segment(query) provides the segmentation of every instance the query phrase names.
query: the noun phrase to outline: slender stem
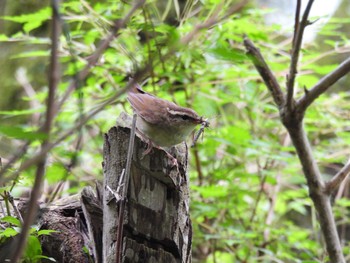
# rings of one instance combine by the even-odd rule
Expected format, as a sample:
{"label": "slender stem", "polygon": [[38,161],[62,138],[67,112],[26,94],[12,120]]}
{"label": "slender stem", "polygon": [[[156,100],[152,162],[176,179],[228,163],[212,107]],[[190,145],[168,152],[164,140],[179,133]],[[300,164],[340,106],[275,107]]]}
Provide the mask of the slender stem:
{"label": "slender stem", "polygon": [[252,41],[246,37],[244,39],[244,44],[246,48],[249,57],[252,61],[258,72],[259,72],[271,94],[274,100],[274,101],[278,107],[279,108],[283,107],[285,99],[284,100],[284,95],[274,75],[265,61],[258,48],[256,48]]}
{"label": "slender stem", "polygon": [[344,167],[330,180],[330,181],[326,183],[326,187],[325,192],[330,195],[332,193],[337,190],[340,185],[346,178],[350,172],[350,158]]}
{"label": "slender stem", "polygon": [[[59,69],[58,52],[57,54],[60,31],[59,0],[51,0],[52,12],[52,26],[51,51],[49,77],[49,89],[47,101],[47,106],[45,122],[42,130],[47,136],[42,145],[42,149],[49,145],[50,134],[54,113],[55,95],[59,80],[60,73]],[[18,262],[23,254],[26,245],[30,227],[32,225],[38,210],[38,206],[37,201],[41,194],[41,186],[45,175],[46,153],[37,165],[36,175],[33,188],[32,189],[27,211],[24,218],[19,240],[12,256],[11,262]]]}
{"label": "slender stem", "polygon": [[[0,183],[5,183],[13,179],[22,171],[39,162],[45,154],[65,139],[72,135],[93,117],[107,106],[114,102],[131,87],[132,83],[128,83],[127,86],[119,91],[109,99],[99,105],[75,124],[73,128],[61,135],[54,143],[50,143],[31,158],[24,162],[17,171],[10,173],[8,177],[4,179],[2,177],[8,170],[7,168],[11,167],[23,154],[20,152],[13,157],[0,173]],[[243,7],[247,0],[243,0],[241,3],[234,6],[227,11],[223,16],[216,19],[212,19],[209,21],[205,21],[197,26],[190,32],[181,38],[179,42],[187,45],[198,33],[202,29],[213,26],[231,15],[238,10]],[[140,82],[144,76],[152,70],[152,68],[158,66],[155,62],[154,65],[147,64],[136,72],[133,77],[135,82]],[[55,115],[57,111],[69,96],[68,95],[75,89],[76,81],[70,85],[62,99],[57,105],[55,111]],[[168,52],[168,53],[162,56],[162,62],[169,58],[172,58],[174,53],[178,51],[179,47],[178,45],[174,45]],[[84,72],[85,69],[79,73],[80,77],[85,76],[89,71]],[[99,57],[95,52],[91,61]],[[141,0],[134,5],[143,4],[145,0]],[[128,14],[132,14],[131,10]],[[102,47],[98,50],[102,51]],[[90,67],[94,66],[92,63]],[[107,46],[104,43],[103,46]]]}
{"label": "slender stem", "polygon": [[259,204],[264,190],[265,183],[267,178],[266,174],[263,174],[262,171],[263,168],[260,165],[260,163],[258,159],[257,161],[258,173],[260,182],[260,186],[258,194],[250,217],[249,222],[253,222],[255,218],[258,207]]}
{"label": "slender stem", "polygon": [[[281,120],[285,127],[286,127],[298,154],[309,189],[309,194],[313,202],[318,215],[322,233],[325,241],[328,254],[331,262],[343,263],[345,261],[335,223],[330,201],[330,197],[326,190],[325,184],[322,180],[320,172],[312,153],[311,147],[304,130],[302,121],[306,107],[302,106],[311,104],[317,96],[313,95],[323,90],[320,88],[315,89],[310,97],[307,92],[304,97],[307,98],[296,103],[296,107],[288,108],[283,102],[283,93],[281,92],[274,76],[261,56],[259,50],[254,47],[253,43],[245,39],[244,43],[249,54],[255,66],[259,72],[276,103],[279,107]],[[347,67],[350,67],[350,59],[331,74],[325,79],[328,81],[321,81],[322,85],[321,87],[325,88],[325,83],[334,83],[343,74],[345,74]],[[339,179],[345,176],[343,172],[341,176],[337,176]]]}
{"label": "slender stem", "polygon": [[[109,46],[110,42],[116,38],[119,31],[122,27],[124,27],[132,15],[138,8],[144,4],[145,0],[140,0],[135,2],[134,6],[131,9],[123,19],[115,21],[115,25],[112,29],[110,35],[104,40],[103,40],[93,54],[90,55],[88,59],[88,64],[78,73],[76,75],[72,81],[71,81],[69,86],[61,99],[57,104],[54,109],[54,115],[57,115],[62,106],[69,97],[72,92],[77,88],[77,83],[81,82],[86,79],[90,71],[95,65],[104,52]],[[27,149],[28,143],[23,147],[25,151],[20,151],[15,155],[10,160],[5,166],[2,172],[0,172],[0,180],[2,176],[12,165],[15,162],[21,157],[22,157],[24,153]],[[39,129],[41,132],[42,128]]]}
{"label": "slender stem", "polygon": [[298,106],[301,111],[305,111],[319,96],[325,92],[334,84],[340,79],[348,73],[350,72],[350,57],[343,62],[333,71],[325,76],[311,89],[307,92],[305,94],[297,103]]}
{"label": "slender stem", "polygon": [[295,43],[294,45],[296,39],[296,35],[298,31],[300,24],[300,18],[301,4],[301,0],[297,0],[297,4],[296,9],[295,16],[294,31],[293,40],[292,42],[294,47]]}
{"label": "slender stem", "polygon": [[[123,19],[115,21],[114,25],[115,24],[107,38],[102,41],[101,42],[98,47],[93,54],[89,56],[88,60],[88,64],[78,73],[78,80],[83,81],[87,77],[90,72],[91,68],[96,65],[96,64],[104,52],[109,46],[112,41],[117,37],[120,30],[125,27],[126,24],[132,16],[145,2],[145,0],[139,0],[134,2],[133,6]],[[62,98],[59,102],[55,111],[56,114],[62,106],[64,102],[68,99],[70,94],[76,89],[76,81],[72,81],[69,86]]]}
{"label": "slender stem", "polygon": [[[296,25],[295,26],[296,32],[294,32],[295,35],[293,41],[293,46],[290,65],[289,74],[287,80],[287,107],[288,109],[292,109],[293,105],[293,97],[294,91],[295,79],[297,72],[297,68],[302,40],[305,27],[308,25],[308,17],[314,0],[309,0],[309,1],[303,15],[301,22]],[[300,10],[299,1],[298,1],[296,13],[296,17]]]}
{"label": "slender stem", "polygon": [[[109,105],[125,93],[125,91],[135,82],[129,82],[127,86],[116,93],[110,98],[98,106],[94,109],[88,114],[82,117],[80,121],[76,123],[73,127],[60,136],[57,140],[51,143],[46,144],[45,146],[41,148],[39,152],[26,161],[14,172],[9,174],[9,176],[3,179],[2,176],[5,173],[4,168],[0,173],[0,183],[5,183],[17,177],[19,173],[36,164],[42,160],[46,154],[48,152],[64,140],[73,134],[89,121],[93,117],[104,109],[108,105]],[[135,81],[139,81],[139,77],[135,77]],[[142,74],[144,73],[139,73]]]}
{"label": "slender stem", "polygon": [[118,263],[122,262],[122,242],[124,222],[125,204],[126,201],[129,182],[131,165],[133,153],[134,145],[135,134],[136,130],[136,125],[137,115],[135,112],[133,115],[132,127],[131,128],[129,144],[126,164],[124,182],[121,183],[124,185],[122,195],[119,206],[118,223],[117,227],[118,231],[117,230],[116,245],[116,263]]}

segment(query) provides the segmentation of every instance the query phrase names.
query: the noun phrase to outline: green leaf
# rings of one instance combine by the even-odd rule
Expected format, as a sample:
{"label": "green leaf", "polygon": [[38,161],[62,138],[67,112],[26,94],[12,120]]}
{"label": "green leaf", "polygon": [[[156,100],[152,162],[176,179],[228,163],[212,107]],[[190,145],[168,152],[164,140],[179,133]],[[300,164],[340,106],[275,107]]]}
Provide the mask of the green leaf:
{"label": "green leaf", "polygon": [[0,34],[0,42],[5,41],[7,41],[9,38],[4,34]]}
{"label": "green leaf", "polygon": [[0,115],[13,116],[30,115],[32,115],[34,113],[40,113],[44,112],[44,107],[37,109],[18,110],[6,111],[0,111]]}
{"label": "green leaf", "polygon": [[23,14],[19,16],[3,16],[2,19],[10,21],[24,24],[23,28],[26,33],[28,33],[32,30],[39,27],[46,21],[51,17],[51,12],[52,14],[51,8],[47,7],[46,7],[34,13],[28,14]]}
{"label": "green leaf", "polygon": [[225,45],[218,45],[214,48],[209,50],[209,54],[210,53],[217,57],[217,58],[229,61],[235,62],[235,63],[244,61],[247,58],[244,51],[239,49],[229,47]]}
{"label": "green leaf", "polygon": [[0,221],[4,222],[9,223],[16,226],[21,226],[21,222],[16,218],[11,216],[6,216],[0,219],[2,220]]}
{"label": "green leaf", "polygon": [[42,230],[39,230],[37,233],[38,236],[45,235],[50,235],[52,233],[56,233],[59,231],[53,230],[46,229]]}
{"label": "green leaf", "polygon": [[194,190],[195,189],[204,197],[202,198],[218,197],[222,197],[227,195],[227,191],[228,189],[226,187],[218,185],[211,185],[209,186],[194,186]]}
{"label": "green leaf", "polygon": [[[36,258],[38,256],[42,255],[42,252],[41,245],[38,238],[35,236],[31,235],[28,237],[27,246],[24,254],[24,258],[27,260],[32,260]],[[37,262],[39,261],[34,261]]]}
{"label": "green leaf", "polygon": [[37,51],[33,51],[23,52],[16,55],[14,55],[10,58],[25,58],[29,57],[33,58],[40,57],[48,57],[50,53],[48,52],[50,51],[38,50]]}
{"label": "green leaf", "polygon": [[29,140],[30,141],[37,140],[41,140],[46,138],[46,134],[38,132],[27,131],[23,128],[22,127],[4,126],[0,126],[0,134],[2,134],[12,138]]}
{"label": "green leaf", "polygon": [[[46,173],[47,177],[46,177],[49,183],[52,184],[56,183],[62,180],[65,175],[66,175],[67,171],[63,164],[55,162],[47,166],[47,171]],[[64,154],[62,153],[61,155],[63,156]]]}
{"label": "green leaf", "polygon": [[13,228],[6,228],[6,229],[0,232],[0,237],[11,237],[15,236],[20,232],[18,232]]}

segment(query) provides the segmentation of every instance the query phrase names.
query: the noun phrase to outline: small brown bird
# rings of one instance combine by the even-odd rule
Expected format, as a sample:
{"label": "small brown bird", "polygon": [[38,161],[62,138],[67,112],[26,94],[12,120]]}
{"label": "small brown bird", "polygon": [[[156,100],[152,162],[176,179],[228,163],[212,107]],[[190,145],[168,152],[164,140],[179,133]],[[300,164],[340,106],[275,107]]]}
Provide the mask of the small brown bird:
{"label": "small brown bird", "polygon": [[[143,91],[139,85],[135,83],[128,92],[128,100],[138,117],[136,124],[137,130],[152,143],[159,147],[170,147],[178,144],[186,140],[199,123],[208,127],[209,123],[197,114],[194,110],[176,105],[175,103],[162,99]],[[146,150],[145,154],[149,153],[151,149],[152,145]]]}

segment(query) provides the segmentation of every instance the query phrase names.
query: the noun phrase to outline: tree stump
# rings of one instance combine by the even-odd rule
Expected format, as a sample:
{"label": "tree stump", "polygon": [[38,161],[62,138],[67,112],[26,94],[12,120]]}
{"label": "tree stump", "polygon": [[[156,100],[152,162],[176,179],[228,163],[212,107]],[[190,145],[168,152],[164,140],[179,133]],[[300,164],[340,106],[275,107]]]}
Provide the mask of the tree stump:
{"label": "tree stump", "polygon": [[[136,137],[132,159],[131,172],[124,212],[122,240],[121,262],[141,263],[169,263],[176,262],[187,263],[191,262],[192,229],[189,214],[189,192],[187,172],[187,148],[185,144],[172,149],[171,154],[178,159],[178,167],[171,167],[171,163],[164,151],[155,149],[152,153],[142,158],[146,144]],[[119,119],[117,127],[112,127],[105,136],[103,169],[104,173],[104,182],[103,189],[98,183],[96,189],[87,186],[80,194],[57,200],[48,206],[42,203],[38,216],[38,225],[40,230],[47,229],[57,230],[49,235],[41,235],[40,240],[44,256],[53,257],[57,262],[75,262],[116,263],[116,245],[120,202],[117,202],[114,196],[122,171],[126,166],[127,153],[130,136],[130,130],[127,123],[132,120],[124,113]],[[16,237],[7,240],[0,248],[0,261],[4,262],[11,256],[12,246],[16,241]],[[21,213],[25,213],[26,201],[20,201]],[[52,262],[43,258],[42,262]]]}
{"label": "tree stump", "polygon": [[[187,170],[188,151],[185,143],[172,149],[171,153],[178,161],[178,167],[171,167],[171,162],[163,150],[153,149],[152,153],[142,157],[147,145],[136,136],[132,160],[131,171],[123,222],[124,228],[122,239],[122,262],[191,262],[192,229],[189,214],[189,192]],[[119,205],[116,201],[113,194],[108,187],[116,191],[122,171],[126,166],[127,153],[130,136],[130,119],[123,113],[117,122],[117,127],[111,128],[105,137],[103,167],[104,171],[103,226],[103,254],[104,262],[111,263],[116,261],[116,246],[119,211]]]}

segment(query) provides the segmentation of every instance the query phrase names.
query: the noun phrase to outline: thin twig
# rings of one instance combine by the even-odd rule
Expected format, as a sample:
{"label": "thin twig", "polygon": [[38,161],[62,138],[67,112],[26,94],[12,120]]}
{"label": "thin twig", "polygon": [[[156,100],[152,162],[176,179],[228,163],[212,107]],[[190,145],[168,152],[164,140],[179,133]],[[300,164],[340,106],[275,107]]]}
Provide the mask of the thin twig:
{"label": "thin twig", "polygon": [[[103,53],[109,46],[110,42],[116,38],[119,31],[122,27],[124,27],[134,12],[141,6],[142,6],[145,0],[139,0],[141,1],[136,1],[133,7],[123,19],[115,21],[115,25],[112,30],[109,36],[104,40],[101,43],[94,53],[88,57],[88,64],[78,73],[74,77],[65,93],[61,99],[57,104],[54,110],[54,115],[57,115],[59,111],[64,103],[69,97],[72,92],[77,88],[77,83],[80,83],[84,81],[88,75],[90,71],[96,64]],[[14,155],[4,168],[4,172],[0,172],[0,180],[3,175],[12,165],[15,162],[23,155],[21,150],[18,153]],[[69,39],[68,29],[64,31],[67,39]],[[39,130],[40,131],[42,130],[42,126]],[[24,147],[25,151],[28,148]],[[73,52],[70,53],[73,54]]]}
{"label": "thin twig", "polygon": [[[9,204],[9,197],[10,195],[8,191],[4,191],[4,193],[2,194],[0,194],[1,198],[2,197],[5,204],[6,210],[6,214],[9,216],[11,216],[11,212]],[[5,217],[5,212],[4,215]]]}
{"label": "thin twig", "polygon": [[[120,30],[125,27],[127,23],[132,16],[145,2],[145,0],[139,0],[134,2],[133,6],[123,19],[115,21],[114,26],[111,31],[108,37],[102,41],[98,47],[93,54],[87,58],[88,63],[82,70],[78,75],[78,79],[81,81],[85,80],[89,73],[92,67],[95,66],[104,52],[109,46],[112,41],[117,37]],[[69,86],[62,98],[58,104],[55,113],[57,113],[64,103],[69,97],[72,92],[76,89],[76,81],[72,81]]]}
{"label": "thin twig", "polygon": [[260,74],[269,90],[278,108],[281,108],[284,104],[284,96],[279,84],[278,84],[277,80],[267,64],[261,54],[259,49],[255,47],[253,43],[249,38],[245,37],[244,40],[244,44],[246,48],[248,56],[252,61],[257,70]]}
{"label": "thin twig", "polygon": [[198,152],[198,148],[197,147],[193,149],[194,154],[195,166],[197,171],[198,177],[198,185],[201,186],[203,182],[203,175],[202,168]]}
{"label": "thin twig", "polygon": [[266,173],[263,173],[262,170],[264,169],[266,169],[261,167],[259,160],[257,160],[258,173],[260,182],[259,187],[260,185],[259,191],[257,197],[255,201],[254,207],[252,208],[252,212],[250,217],[249,222],[253,222],[255,218],[256,213],[264,190],[267,177]]}
{"label": "thin twig", "polygon": [[[0,211],[1,209],[0,213],[4,216],[6,215],[6,212],[3,206],[2,201],[4,201],[4,199],[2,199],[0,203]],[[2,226],[1,223],[0,226]]]}
{"label": "thin twig", "polygon": [[[27,142],[13,155],[3,167],[0,171],[0,183],[2,183],[1,179],[4,174],[8,171],[17,160],[26,154],[27,151],[30,144],[30,142]],[[12,191],[12,190],[13,189],[9,190]]]}
{"label": "thin twig", "polygon": [[13,196],[8,192],[9,196],[9,201],[11,204],[14,210],[16,216],[20,221],[22,225],[23,223],[23,219],[21,214],[16,204],[15,204]]}
{"label": "thin twig", "polygon": [[[293,41],[293,47],[291,56],[291,60],[289,73],[287,79],[287,110],[291,110],[293,106],[293,97],[294,91],[295,79],[297,72],[297,68],[302,40],[304,31],[306,27],[309,23],[308,22],[308,17],[314,0],[309,0],[309,1],[303,15],[301,22],[296,25],[295,26],[296,32],[294,32],[295,35]],[[300,12],[300,1],[298,1],[296,13],[296,19]]]}
{"label": "thin twig", "polygon": [[125,173],[125,169],[123,169],[120,175],[117,188],[115,191],[108,185],[106,186],[108,191],[115,197],[110,199],[109,199],[107,203],[108,206],[111,201],[115,201],[117,203],[119,203],[123,198],[123,188],[125,184],[125,179],[124,181]]}
{"label": "thin twig", "polygon": [[223,0],[220,4],[218,4],[216,8],[208,19],[204,22],[195,26],[193,30],[191,32],[181,39],[181,43],[184,45],[188,44],[201,30],[209,28],[213,26],[226,19],[243,8],[248,2],[248,0],[244,0],[239,3],[235,5],[234,5],[227,10],[224,15],[220,17],[219,14],[222,10],[221,6],[225,5]]}
{"label": "thin twig", "polygon": [[122,254],[122,241],[123,231],[124,221],[125,205],[126,201],[129,182],[131,165],[133,153],[136,127],[137,114],[135,113],[134,112],[132,125],[130,135],[126,165],[125,172],[125,178],[121,201],[119,205],[118,225],[116,226],[118,230],[117,232],[116,251],[116,263],[120,263],[122,259],[121,260]]}
{"label": "thin twig", "polygon": [[[108,105],[112,103],[122,95],[134,84],[136,80],[140,80],[139,79],[138,75],[134,80],[129,82],[126,87],[115,94],[110,98],[98,106],[74,125],[74,126],[62,135],[54,142],[48,144],[41,148],[39,152],[26,161],[22,163],[20,167],[15,171],[11,173],[5,178],[1,178],[6,171],[0,171],[0,183],[5,183],[13,179],[20,173],[33,165],[37,164],[46,154],[48,152],[67,138],[73,134],[84,125],[92,118],[101,111]],[[3,169],[5,170],[6,165]]]}
{"label": "thin twig", "polygon": [[350,158],[348,161],[340,171],[328,182],[326,184],[325,188],[325,192],[329,195],[336,191],[340,185],[347,177],[350,172]]}
{"label": "thin twig", "polygon": [[[307,106],[303,107],[307,102],[312,102],[317,96],[312,97],[312,99],[304,101],[305,104],[296,104],[297,110],[291,110],[291,107],[284,107],[284,103],[279,109],[282,122],[287,129],[294,146],[297,152],[309,189],[309,194],[314,204],[316,210],[319,216],[319,220],[329,258],[331,262],[345,262],[340,241],[338,237],[337,229],[332,210],[329,196],[324,192],[325,186],[318,166],[314,156],[302,122],[305,110]],[[289,76],[287,88],[294,86],[294,81],[296,70],[298,55],[300,48],[302,37],[302,32],[308,22],[307,17],[313,1],[310,0],[302,20],[306,25],[299,25],[298,32],[295,42],[292,58],[290,69],[292,74]],[[256,65],[258,60],[255,55],[253,61],[271,93],[277,105],[281,106],[276,98],[276,94],[282,94],[270,83],[275,81],[273,74],[266,74],[266,70],[269,70],[265,64],[261,66],[261,64]],[[331,73],[332,79],[328,83],[332,84],[339,79],[338,77],[345,73],[345,68],[350,66],[350,61],[348,66],[344,66],[339,70]],[[248,53],[250,51],[249,46],[245,43]],[[291,93],[292,100],[293,98],[292,89],[287,90]],[[308,96],[307,92],[302,99]],[[259,65],[263,68],[259,70]],[[293,100],[289,103],[295,103]],[[318,88],[317,92],[321,91]],[[258,52],[260,56],[262,55]]]}
{"label": "thin twig", "polygon": [[[52,12],[52,26],[51,51],[49,77],[49,89],[47,101],[47,106],[45,122],[43,127],[43,131],[47,136],[42,144],[42,148],[45,148],[49,144],[51,127],[52,125],[54,113],[55,95],[60,76],[58,56],[58,47],[60,32],[59,5],[59,0],[51,0]],[[22,255],[26,244],[29,232],[29,229],[33,222],[38,208],[37,201],[41,194],[41,187],[45,172],[46,158],[46,153],[37,166],[36,175],[30,198],[21,231],[19,240],[12,256],[11,262],[18,262]]]}
{"label": "thin twig", "polygon": [[[33,165],[37,164],[45,154],[56,146],[64,140],[73,134],[84,125],[93,117],[101,111],[107,106],[113,103],[131,87],[134,83],[141,82],[143,77],[151,70],[151,66],[147,64],[142,68],[140,69],[134,74],[132,82],[128,82],[127,86],[119,91],[111,97],[92,110],[72,127],[72,128],[62,135],[54,142],[49,144],[43,148],[36,154],[31,158],[26,161],[14,172],[10,173],[6,179],[2,178],[5,173],[7,167],[9,167],[23,155],[16,154],[0,173],[0,183],[8,182],[13,179],[22,171],[28,168]],[[206,25],[209,27],[214,25],[220,21],[222,21],[222,18],[217,18],[215,21],[211,19],[210,23],[206,21],[196,27],[190,32],[182,38],[179,42],[188,44],[198,33],[200,30],[197,28],[204,29]],[[173,46],[169,51],[169,52],[162,57],[163,61],[169,58],[178,50],[179,46]],[[238,9],[232,8],[223,16],[227,17]],[[158,66],[154,62],[153,66]],[[242,1],[243,4],[246,1]],[[62,99],[60,103],[63,103]],[[75,89],[73,87],[72,91]],[[59,106],[55,109],[59,108]]]}
{"label": "thin twig", "polygon": [[331,86],[348,73],[350,72],[350,57],[343,62],[333,71],[325,76],[312,88],[306,93],[305,93],[303,97],[298,100],[297,105],[300,109],[301,111],[305,111],[319,96],[328,90]]}

